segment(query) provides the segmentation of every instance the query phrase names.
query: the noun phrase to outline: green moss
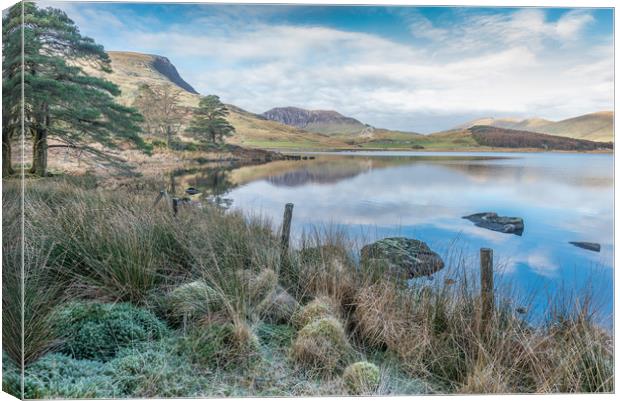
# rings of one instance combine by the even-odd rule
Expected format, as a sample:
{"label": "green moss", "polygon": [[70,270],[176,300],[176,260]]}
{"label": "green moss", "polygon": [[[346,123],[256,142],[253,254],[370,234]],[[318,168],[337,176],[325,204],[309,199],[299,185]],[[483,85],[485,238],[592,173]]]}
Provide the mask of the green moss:
{"label": "green moss", "polygon": [[90,359],[104,361],[111,359],[119,349],[134,344],[160,338],[168,332],[165,324],[149,311],[124,303],[117,304],[89,303],[72,303],[56,311],[54,315],[55,330],[64,341],[59,351],[79,359]]}
{"label": "green moss", "polygon": [[376,392],[380,383],[380,372],[377,366],[368,362],[357,362],[348,366],[343,373],[343,380],[350,394],[355,395],[370,395]]}

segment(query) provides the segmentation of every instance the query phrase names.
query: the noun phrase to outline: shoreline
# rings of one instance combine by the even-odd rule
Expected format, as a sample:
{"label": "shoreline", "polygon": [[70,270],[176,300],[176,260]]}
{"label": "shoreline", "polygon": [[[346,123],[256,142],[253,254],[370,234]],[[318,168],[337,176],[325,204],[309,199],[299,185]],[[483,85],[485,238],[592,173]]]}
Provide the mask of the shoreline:
{"label": "shoreline", "polygon": [[614,154],[614,150],[579,151],[553,150],[549,151],[532,148],[460,148],[438,149],[417,149],[387,148],[383,149],[373,148],[366,149],[354,148],[313,149],[285,148],[265,148],[263,149],[273,152],[311,153],[323,153],[348,152],[352,153],[363,152],[398,152],[421,153],[547,153],[570,154]]}

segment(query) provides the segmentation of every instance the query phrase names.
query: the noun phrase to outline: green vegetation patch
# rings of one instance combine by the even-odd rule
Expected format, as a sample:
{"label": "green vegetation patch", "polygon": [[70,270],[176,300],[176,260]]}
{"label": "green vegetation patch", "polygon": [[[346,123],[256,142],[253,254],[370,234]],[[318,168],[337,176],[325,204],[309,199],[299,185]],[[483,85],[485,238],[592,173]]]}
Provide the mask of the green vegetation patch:
{"label": "green vegetation patch", "polygon": [[[98,361],[76,360],[66,355],[56,353],[52,353],[44,356],[26,368],[24,375],[24,391],[23,398],[29,399],[70,398],[109,398],[118,396],[112,378],[105,373],[105,364]],[[19,369],[3,354],[3,391],[20,398],[21,388]]]}
{"label": "green vegetation patch", "polygon": [[355,395],[370,395],[376,392],[379,386],[381,377],[379,368],[375,365],[369,362],[357,362],[348,366],[343,373],[343,379],[350,394]]}
{"label": "green vegetation patch", "polygon": [[133,344],[158,339],[167,333],[166,325],[151,312],[126,303],[112,304],[89,302],[77,302],[71,303],[56,311],[54,316],[55,326],[58,336],[64,340],[60,351],[79,359],[88,359],[106,361],[114,357],[118,350]]}
{"label": "green vegetation patch", "polygon": [[206,326],[193,328],[180,342],[180,350],[190,356],[193,362],[204,367],[225,369],[251,366],[260,359],[259,348],[259,341],[255,335],[245,323],[234,324],[230,323],[213,323]]}
{"label": "green vegetation patch", "polygon": [[180,285],[171,291],[166,298],[166,313],[172,321],[177,323],[184,318],[188,320],[195,320],[213,311],[221,309],[222,305],[221,295],[202,280],[198,280],[192,282]]}
{"label": "green vegetation patch", "polygon": [[300,309],[293,315],[292,320],[296,327],[301,328],[313,322],[313,321],[328,317],[338,317],[339,313],[338,306],[333,301],[326,297],[318,297]]}
{"label": "green vegetation patch", "polygon": [[192,365],[187,357],[176,352],[176,345],[174,341],[162,341],[154,343],[148,343],[141,346],[120,350],[116,358],[107,363],[107,373],[113,378],[115,385],[121,393],[129,397],[140,398],[165,397],[193,397],[203,395],[211,389],[210,382],[205,372],[201,372]]}
{"label": "green vegetation patch", "polygon": [[300,330],[291,349],[291,355],[294,360],[311,374],[326,376],[333,374],[337,370],[346,366],[347,361],[353,353],[353,349],[349,343],[342,324],[336,319],[332,317],[327,317],[313,321]]}

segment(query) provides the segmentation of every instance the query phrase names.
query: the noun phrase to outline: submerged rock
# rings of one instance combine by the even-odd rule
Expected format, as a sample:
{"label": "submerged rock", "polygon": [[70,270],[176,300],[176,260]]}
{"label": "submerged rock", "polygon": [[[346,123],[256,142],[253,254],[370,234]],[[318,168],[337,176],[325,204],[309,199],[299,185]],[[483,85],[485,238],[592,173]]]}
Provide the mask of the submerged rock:
{"label": "submerged rock", "polygon": [[372,244],[364,246],[361,250],[361,264],[368,266],[376,265],[385,267],[390,274],[406,279],[424,276],[428,276],[440,270],[444,267],[444,262],[438,254],[430,249],[426,243],[418,240],[401,237],[392,237],[383,239]]}
{"label": "submerged rock", "polygon": [[486,212],[482,213],[478,213],[462,217],[471,221],[477,226],[491,230],[509,234],[522,235],[524,228],[524,223],[522,218],[516,217],[512,217],[498,216],[497,213],[491,212]]}
{"label": "submerged rock", "polygon": [[569,243],[577,247],[588,250],[596,252],[600,252],[601,248],[600,244],[596,243],[589,242],[569,241]]}

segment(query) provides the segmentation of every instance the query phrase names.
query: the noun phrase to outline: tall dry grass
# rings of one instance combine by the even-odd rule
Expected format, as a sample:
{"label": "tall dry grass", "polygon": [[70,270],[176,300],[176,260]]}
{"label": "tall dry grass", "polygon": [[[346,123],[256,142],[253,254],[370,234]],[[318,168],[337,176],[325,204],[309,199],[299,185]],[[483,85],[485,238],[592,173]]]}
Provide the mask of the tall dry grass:
{"label": "tall dry grass", "polygon": [[[346,332],[357,352],[367,355],[384,355],[410,378],[420,378],[441,392],[481,393],[536,392],[613,392],[613,349],[610,335],[599,327],[584,293],[564,309],[550,307],[544,324],[534,325],[516,312],[510,299],[498,298],[493,316],[482,332],[480,305],[475,277],[468,276],[467,263],[457,257],[454,283],[428,283],[420,280],[410,287],[381,278],[376,273],[361,271],[352,250],[356,248],[343,232],[336,230],[318,230],[303,238],[300,245],[282,257],[279,240],[272,225],[267,221],[233,212],[226,213],[214,207],[183,207],[175,218],[164,201],[153,206],[155,192],[118,189],[114,191],[99,189],[94,182],[59,177],[27,182],[28,197],[25,205],[30,241],[26,249],[28,291],[32,294],[25,308],[33,311],[27,331],[30,358],[34,359],[49,349],[55,339],[46,337],[46,313],[62,298],[93,298],[111,301],[128,301],[148,307],[182,284],[201,282],[217,295],[219,306],[205,312],[198,324],[230,324],[240,332],[248,332],[261,322],[259,307],[275,289],[287,291],[302,305],[316,298],[328,299],[341,308]],[[3,193],[4,220],[3,333],[5,348],[14,357],[21,353],[18,337],[19,310],[19,248],[10,240],[19,237],[18,227],[11,217],[17,213],[18,187],[14,182],[5,182]]]}

